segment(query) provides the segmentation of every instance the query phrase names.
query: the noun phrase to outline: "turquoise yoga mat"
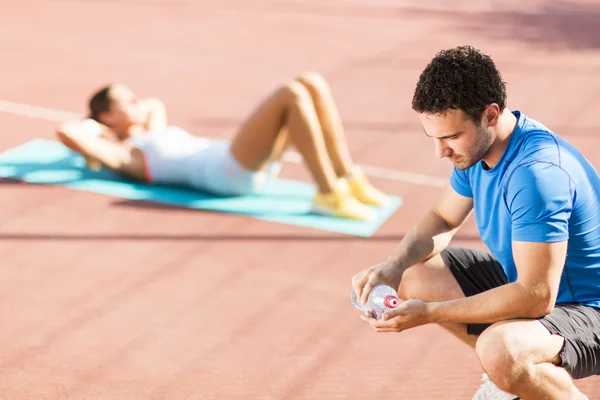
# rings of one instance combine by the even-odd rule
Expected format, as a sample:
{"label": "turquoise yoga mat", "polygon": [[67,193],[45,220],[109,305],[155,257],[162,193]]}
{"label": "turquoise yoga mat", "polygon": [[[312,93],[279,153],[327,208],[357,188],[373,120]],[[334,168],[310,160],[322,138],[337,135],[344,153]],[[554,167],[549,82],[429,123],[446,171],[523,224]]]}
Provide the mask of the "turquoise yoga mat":
{"label": "turquoise yoga mat", "polygon": [[263,194],[257,196],[219,197],[185,188],[156,185],[150,185],[129,181],[108,170],[92,171],[85,167],[84,159],[57,141],[42,139],[36,139],[0,153],[0,177],[11,178],[31,183],[60,185],[71,189],[102,194],[127,199],[153,202],[183,207],[191,209],[241,214],[262,220],[311,228],[369,238],[402,204],[401,197],[392,197],[389,206],[382,208],[374,208],[377,212],[377,218],[371,221],[356,221],[310,214],[311,201],[315,193],[315,185],[294,180],[276,179]]}

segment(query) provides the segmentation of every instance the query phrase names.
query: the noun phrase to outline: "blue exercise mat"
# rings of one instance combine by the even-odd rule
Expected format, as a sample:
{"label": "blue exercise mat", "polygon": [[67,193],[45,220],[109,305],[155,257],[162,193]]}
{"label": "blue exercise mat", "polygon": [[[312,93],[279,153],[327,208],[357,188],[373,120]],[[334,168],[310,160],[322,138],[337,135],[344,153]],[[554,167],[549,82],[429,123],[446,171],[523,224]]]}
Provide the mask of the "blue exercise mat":
{"label": "blue exercise mat", "polygon": [[96,171],[87,169],[83,158],[59,142],[45,139],[36,139],[0,153],[0,177],[16,179],[30,183],[59,185],[77,190],[102,194],[126,199],[147,201],[195,209],[240,214],[263,220],[364,237],[370,237],[402,204],[401,197],[392,197],[389,206],[375,209],[378,217],[371,221],[357,221],[310,214],[311,202],[316,190],[314,185],[304,182],[276,178],[262,195],[231,197],[219,197],[185,188],[159,185],[149,185],[130,181],[107,169]]}

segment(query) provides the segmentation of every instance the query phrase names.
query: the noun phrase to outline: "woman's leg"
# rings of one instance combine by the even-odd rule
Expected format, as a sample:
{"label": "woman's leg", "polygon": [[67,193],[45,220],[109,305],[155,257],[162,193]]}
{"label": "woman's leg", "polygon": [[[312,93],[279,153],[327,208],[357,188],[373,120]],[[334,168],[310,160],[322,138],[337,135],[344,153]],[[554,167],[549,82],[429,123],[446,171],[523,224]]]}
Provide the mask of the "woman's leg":
{"label": "woman's leg", "polygon": [[329,156],[338,177],[342,177],[348,179],[350,191],[357,199],[366,204],[380,206],[385,205],[388,201],[388,197],[370,184],[362,172],[354,164],[351,158],[340,115],[329,86],[325,79],[319,73],[309,72],[301,75],[296,79],[305,86],[311,95],[323,134]]}
{"label": "woman's leg", "polygon": [[351,175],[354,167],[350,154],[341,119],[337,106],[334,100],[328,84],[322,76],[316,73],[309,72],[300,75],[297,80],[305,86],[310,93],[323,134],[328,153],[334,168],[338,177],[346,177]]}
{"label": "woman's leg", "polygon": [[306,87],[295,80],[284,85],[260,104],[243,125],[231,144],[231,151],[234,158],[244,167],[251,170],[260,170],[281,156],[289,144],[294,145],[303,158],[320,191],[312,205],[318,202],[320,212],[326,209],[329,214],[352,218],[367,219],[373,218],[373,212],[345,193],[341,190],[336,172],[328,155],[324,137],[311,95]]}
{"label": "woman's leg", "polygon": [[328,193],[334,189],[337,176],[328,157],[319,122],[314,110],[310,96],[305,87],[297,82],[291,82],[283,86],[261,103],[245,122],[233,141],[231,147],[232,154],[243,167],[252,170],[260,170],[283,153],[288,144],[293,144],[303,157],[306,164],[321,192]]}

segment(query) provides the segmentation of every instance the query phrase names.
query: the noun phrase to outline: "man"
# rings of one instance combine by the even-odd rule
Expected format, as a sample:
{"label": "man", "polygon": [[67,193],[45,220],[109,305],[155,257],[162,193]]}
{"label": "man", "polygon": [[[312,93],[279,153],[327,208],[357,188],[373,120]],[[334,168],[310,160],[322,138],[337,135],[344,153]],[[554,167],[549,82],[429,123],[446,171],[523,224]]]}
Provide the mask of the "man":
{"label": "man", "polygon": [[[475,399],[586,399],[572,380],[600,374],[600,179],[593,167],[573,146],[540,123],[520,112],[507,109],[505,84],[492,59],[469,45],[439,52],[422,73],[417,84],[412,104],[420,119],[426,135],[433,139],[436,156],[450,159],[454,166],[450,181],[431,210],[410,229],[395,251],[384,261],[352,277],[353,288],[364,305],[372,288],[381,283],[397,288],[403,303],[385,314],[379,321],[368,315],[360,316],[379,332],[398,332],[429,323],[437,323],[474,349],[486,374]],[[473,210],[482,240],[492,253],[448,246],[450,239]]]}

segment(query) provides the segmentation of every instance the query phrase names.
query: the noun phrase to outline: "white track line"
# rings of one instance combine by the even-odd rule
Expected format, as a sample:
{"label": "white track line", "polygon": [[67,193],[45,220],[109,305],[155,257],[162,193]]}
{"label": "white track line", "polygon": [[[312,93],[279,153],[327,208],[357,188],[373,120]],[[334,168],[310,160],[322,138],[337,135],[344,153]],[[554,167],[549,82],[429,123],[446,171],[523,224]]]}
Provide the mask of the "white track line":
{"label": "white track line", "polygon": [[7,101],[0,100],[0,112],[33,118],[58,122],[62,122],[68,120],[82,118],[83,116],[79,114],[67,112],[41,107]]}
{"label": "white track line", "polygon": [[[0,100],[0,112],[32,118],[58,122],[74,119],[82,118],[83,116],[79,114],[42,107],[8,101],[4,100]],[[369,165],[360,165],[360,167],[366,175],[374,177],[431,187],[442,187],[446,184],[447,180],[443,178],[399,170],[382,168]],[[284,160],[293,163],[302,163],[301,157],[297,152],[285,153]]]}

